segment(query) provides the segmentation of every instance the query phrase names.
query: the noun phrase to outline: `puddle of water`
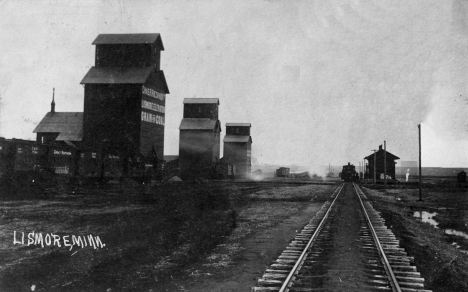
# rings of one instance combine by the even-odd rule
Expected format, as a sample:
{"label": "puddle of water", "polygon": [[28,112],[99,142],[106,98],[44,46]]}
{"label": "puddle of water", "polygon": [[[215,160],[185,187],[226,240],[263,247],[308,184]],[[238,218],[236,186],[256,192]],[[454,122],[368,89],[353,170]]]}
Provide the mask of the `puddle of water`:
{"label": "puddle of water", "polygon": [[438,226],[439,223],[434,219],[432,218],[435,217],[437,214],[437,212],[418,211],[416,211],[413,213],[413,217],[415,217],[419,218],[422,222],[431,224],[433,226],[436,228],[440,228]]}
{"label": "puddle of water", "polygon": [[[437,212],[417,211],[413,212],[413,217],[415,217],[421,220],[422,222],[431,224],[435,228],[439,228],[438,225],[439,223],[434,219],[433,219],[437,214]],[[455,230],[453,229],[444,229],[444,234],[462,237],[468,240],[468,234],[464,232]],[[462,252],[468,254],[468,251],[460,249],[462,247],[456,242],[452,242],[452,246],[453,245]]]}
{"label": "puddle of water", "polygon": [[468,239],[468,234],[464,232],[459,231],[451,229],[445,229],[444,232],[445,234],[458,236],[462,237],[466,239]]}
{"label": "puddle of water", "polygon": [[[465,254],[468,254],[468,250],[464,250],[457,242],[452,242],[452,245],[456,247],[455,248],[459,249],[459,251]],[[447,232],[446,234],[448,234]]]}

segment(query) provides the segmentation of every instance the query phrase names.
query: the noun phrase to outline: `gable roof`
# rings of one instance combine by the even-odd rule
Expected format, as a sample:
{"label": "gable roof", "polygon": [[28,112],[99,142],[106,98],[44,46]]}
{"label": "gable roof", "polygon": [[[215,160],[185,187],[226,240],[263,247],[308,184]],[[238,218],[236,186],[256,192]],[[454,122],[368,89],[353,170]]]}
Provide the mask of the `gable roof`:
{"label": "gable roof", "polygon": [[226,127],[234,126],[247,127],[251,127],[251,123],[226,123]]}
{"label": "gable roof", "polygon": [[168,95],[169,91],[163,70],[154,72],[154,67],[91,67],[91,68],[79,84],[144,84],[148,81],[151,80],[164,91]]}
{"label": "gable roof", "polygon": [[[386,154],[387,158],[391,158],[392,160],[396,160],[401,159],[388,151],[385,152],[387,152]],[[385,150],[381,149],[380,149],[376,152],[376,156],[380,157],[384,157],[384,154]],[[374,154],[373,152],[372,154],[364,158],[364,159],[369,160],[373,160]]]}
{"label": "gable roof", "polygon": [[215,103],[219,105],[219,99],[217,98],[184,98],[183,104],[208,104]]}
{"label": "gable roof", "polygon": [[221,132],[219,121],[206,118],[183,118],[181,122],[179,129],[182,130],[216,130],[218,127]]}
{"label": "gable roof", "polygon": [[179,155],[164,155],[163,157],[166,162],[169,162],[175,160],[179,158]]}
{"label": "gable roof", "polygon": [[252,141],[251,136],[232,135],[231,135],[226,135],[223,140],[223,142],[227,142],[242,143],[248,143],[248,142],[252,143]]}
{"label": "gable roof", "polygon": [[95,45],[104,45],[127,44],[152,44],[156,42],[158,46],[161,50],[165,50],[159,33],[150,33],[146,34],[142,33],[143,34],[99,34],[92,44]]}
{"label": "gable roof", "polygon": [[163,89],[165,94],[169,94],[170,93],[168,87],[164,73],[161,69],[160,71],[153,72],[153,73],[150,77],[151,79],[151,76],[154,76],[156,80],[155,81],[155,82],[158,87]]}
{"label": "gable roof", "polygon": [[81,84],[144,84],[148,78],[151,73],[153,69],[152,67],[128,67],[124,68],[114,67],[91,67],[91,68],[80,83]]}
{"label": "gable roof", "polygon": [[60,133],[56,140],[61,141],[82,141],[83,114],[82,112],[48,112],[45,116],[33,131],[33,133]]}

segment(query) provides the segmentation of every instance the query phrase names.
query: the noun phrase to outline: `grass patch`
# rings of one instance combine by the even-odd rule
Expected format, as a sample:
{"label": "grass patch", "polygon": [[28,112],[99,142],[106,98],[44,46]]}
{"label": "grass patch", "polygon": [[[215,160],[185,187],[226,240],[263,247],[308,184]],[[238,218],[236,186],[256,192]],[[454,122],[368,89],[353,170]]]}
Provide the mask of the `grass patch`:
{"label": "grass patch", "polygon": [[468,291],[468,255],[464,254],[449,242],[441,229],[436,229],[430,225],[419,221],[412,216],[413,210],[436,210],[442,214],[446,214],[447,210],[456,206],[460,208],[466,208],[467,204],[466,195],[461,192],[451,193],[425,190],[425,197],[424,202],[418,202],[419,196],[419,190],[396,190],[378,191],[364,188],[365,192],[372,201],[375,208],[381,212],[387,224],[399,239],[401,246],[405,248],[408,254],[415,257],[415,264],[426,281],[425,288],[435,291]]}
{"label": "grass patch", "polygon": [[205,259],[203,266],[215,269],[226,268],[232,265],[235,261],[237,254],[243,250],[241,243],[243,239],[256,232],[272,227],[298,213],[300,209],[308,206],[303,202],[316,201],[325,201],[329,198],[336,186],[318,185],[300,185],[296,186],[286,185],[280,185],[275,187],[257,191],[250,194],[242,195],[236,199],[244,203],[238,205],[236,209],[237,215],[236,227],[213,251],[210,256]]}

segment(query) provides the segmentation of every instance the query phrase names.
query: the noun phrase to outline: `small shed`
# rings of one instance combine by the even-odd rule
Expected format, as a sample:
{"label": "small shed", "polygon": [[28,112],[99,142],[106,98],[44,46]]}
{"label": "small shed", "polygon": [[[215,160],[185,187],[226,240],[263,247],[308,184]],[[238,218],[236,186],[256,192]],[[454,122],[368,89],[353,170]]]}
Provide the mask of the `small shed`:
{"label": "small shed", "polygon": [[457,180],[459,183],[463,183],[467,182],[466,177],[466,172],[462,170],[462,171],[457,174]]}

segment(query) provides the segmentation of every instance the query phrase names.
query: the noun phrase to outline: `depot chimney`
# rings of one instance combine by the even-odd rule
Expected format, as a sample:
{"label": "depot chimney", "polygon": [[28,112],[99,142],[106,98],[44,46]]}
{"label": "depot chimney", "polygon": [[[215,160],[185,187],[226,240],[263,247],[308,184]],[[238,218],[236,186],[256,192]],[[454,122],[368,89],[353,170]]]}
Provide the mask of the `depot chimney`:
{"label": "depot chimney", "polygon": [[54,100],[55,88],[53,88],[53,99],[51,103],[51,113],[55,113],[55,102]]}

